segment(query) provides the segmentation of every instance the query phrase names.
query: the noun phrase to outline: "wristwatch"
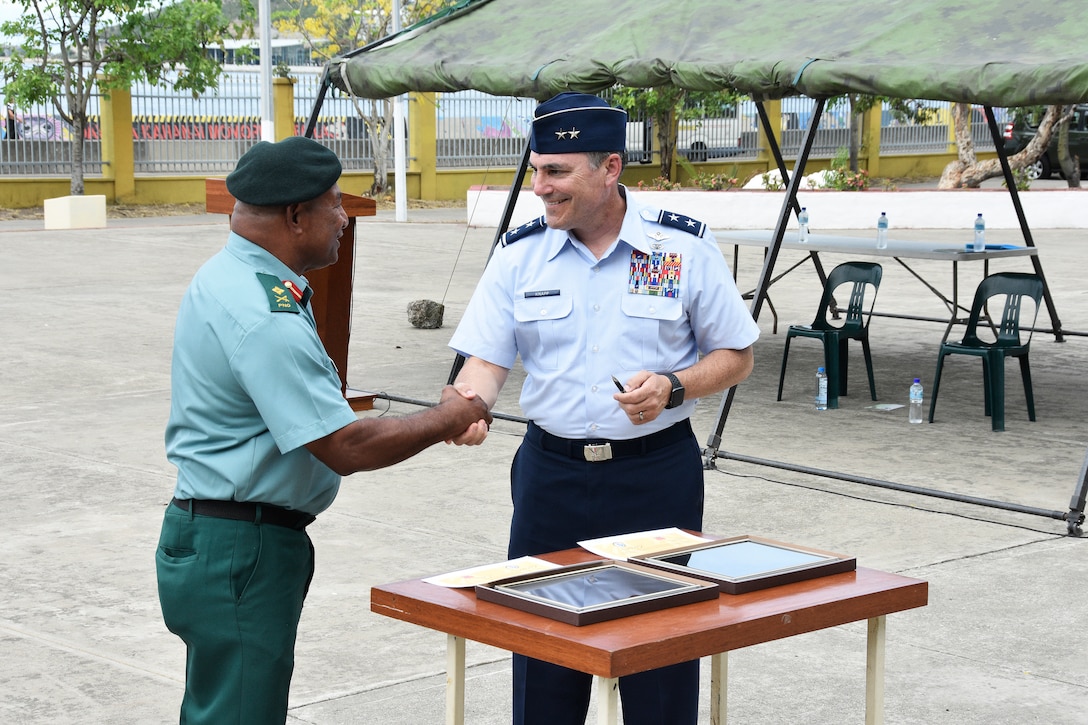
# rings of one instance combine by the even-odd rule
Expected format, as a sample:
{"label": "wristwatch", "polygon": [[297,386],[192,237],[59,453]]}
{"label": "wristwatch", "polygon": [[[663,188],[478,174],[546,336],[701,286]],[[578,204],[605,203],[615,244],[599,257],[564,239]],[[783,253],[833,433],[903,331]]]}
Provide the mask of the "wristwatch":
{"label": "wristwatch", "polygon": [[672,386],[672,390],[668,401],[664,409],[672,409],[678,407],[684,402],[685,394],[685,389],[676,375],[670,372],[660,373],[668,378]]}

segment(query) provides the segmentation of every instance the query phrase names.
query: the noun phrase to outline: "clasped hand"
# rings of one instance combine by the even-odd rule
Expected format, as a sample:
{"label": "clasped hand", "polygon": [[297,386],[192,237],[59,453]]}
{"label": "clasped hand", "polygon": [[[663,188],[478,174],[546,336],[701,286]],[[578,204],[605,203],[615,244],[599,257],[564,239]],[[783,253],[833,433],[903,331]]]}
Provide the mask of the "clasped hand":
{"label": "clasped hand", "polygon": [[461,400],[468,401],[476,411],[477,419],[469,424],[465,430],[453,437],[445,440],[446,444],[465,445],[479,445],[486,439],[489,429],[489,425],[493,418],[485,401],[477,395],[473,389],[465,383],[456,383],[458,384],[444,386],[440,400],[440,404],[453,402],[459,405],[463,404],[455,402]]}

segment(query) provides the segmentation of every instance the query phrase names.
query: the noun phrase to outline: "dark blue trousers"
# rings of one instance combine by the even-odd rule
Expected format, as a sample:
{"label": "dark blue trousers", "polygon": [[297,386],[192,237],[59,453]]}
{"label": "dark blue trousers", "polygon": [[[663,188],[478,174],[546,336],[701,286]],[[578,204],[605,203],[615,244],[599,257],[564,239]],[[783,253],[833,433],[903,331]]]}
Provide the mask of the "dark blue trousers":
{"label": "dark blue trousers", "polygon": [[[546,450],[539,445],[540,429],[531,423],[524,441],[514,459],[511,471],[511,489],[514,509],[509,548],[511,558],[573,548],[581,540],[672,526],[701,531],[703,508],[703,473],[701,451],[694,434],[666,447],[642,455],[591,463]],[[591,675],[515,654],[513,664],[513,721],[515,725],[581,725],[586,720],[592,686]],[[693,725],[697,724],[699,685],[699,661],[692,661],[619,679],[624,725]]]}

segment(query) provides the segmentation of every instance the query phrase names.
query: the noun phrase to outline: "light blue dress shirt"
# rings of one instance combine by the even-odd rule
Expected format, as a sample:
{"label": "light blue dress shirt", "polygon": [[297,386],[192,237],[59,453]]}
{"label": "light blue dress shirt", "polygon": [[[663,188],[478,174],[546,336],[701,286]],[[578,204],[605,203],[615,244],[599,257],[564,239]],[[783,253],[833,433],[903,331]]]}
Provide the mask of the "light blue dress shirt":
{"label": "light blue dress shirt", "polygon": [[[639,205],[627,194],[627,208],[619,237],[600,260],[564,231],[547,228],[496,249],[449,344],[455,351],[510,369],[519,357],[527,374],[520,400],[523,413],[548,432],[564,438],[630,439],[653,433],[691,416],[696,400],[664,412],[652,422],[635,427],[612,397],[617,391],[609,376],[615,375],[622,383],[637,371],[668,372],[689,368],[703,354],[718,349],[743,349],[754,343],[760,333],[737,289],[723,255],[708,230],[700,237],[684,229],[701,230],[698,221]],[[679,254],[679,279],[671,282],[673,297],[647,294],[645,284],[637,286],[636,255]]]}
{"label": "light blue dress shirt", "polygon": [[342,394],[340,378],[320,339],[308,304],[301,304],[299,312],[272,311],[269,296],[256,273],[269,274],[305,289],[308,283],[264,249],[232,232],[225,248],[204,264],[194,277],[181,303],[176,324],[172,363],[171,409],[165,437],[167,457],[178,469],[175,497],[260,502],[316,514],[330,506],[338,490],[341,477],[309,453],[304,446],[357,420]]}

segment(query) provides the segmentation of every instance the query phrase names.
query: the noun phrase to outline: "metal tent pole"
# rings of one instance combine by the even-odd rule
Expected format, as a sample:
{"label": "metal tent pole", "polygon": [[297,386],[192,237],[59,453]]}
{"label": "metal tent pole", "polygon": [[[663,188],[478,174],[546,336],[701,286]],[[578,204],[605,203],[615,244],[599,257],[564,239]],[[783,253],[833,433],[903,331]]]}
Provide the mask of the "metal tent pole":
{"label": "metal tent pole", "polygon": [[[520,163],[512,181],[505,207],[488,254],[488,262],[503,236],[509,228],[517,202],[519,193],[529,165],[530,149],[529,139],[527,140]],[[465,362],[464,356],[456,354],[447,383],[452,385]]]}
{"label": "metal tent pole", "polygon": [[[761,309],[767,295],[775,265],[779,254],[786,227],[792,213],[799,209],[796,195],[814,142],[816,130],[826,104],[826,99],[817,99],[802,145],[792,177],[788,174],[774,138],[773,130],[761,103],[757,104],[765,131],[784,179],[788,179],[787,193],[779,214],[771,244],[765,257],[759,281],[754,292],[751,312],[753,319],[758,320]],[[724,393],[721,401],[715,430],[708,439],[707,446],[704,450],[704,468],[712,470],[721,442],[721,436],[738,386],[732,386]]]}
{"label": "metal tent pole", "polygon": [[[1014,178],[1004,148],[1004,140],[1002,134],[997,125],[992,106],[984,106],[986,119],[995,147],[1005,181],[1026,245],[1030,247],[1036,247],[1024,212]],[[1044,297],[1050,318],[1053,332],[1056,342],[1065,342],[1060,319],[1058,317],[1052,296],[1038,255],[1032,255],[1031,260],[1035,273],[1043,282]]]}

